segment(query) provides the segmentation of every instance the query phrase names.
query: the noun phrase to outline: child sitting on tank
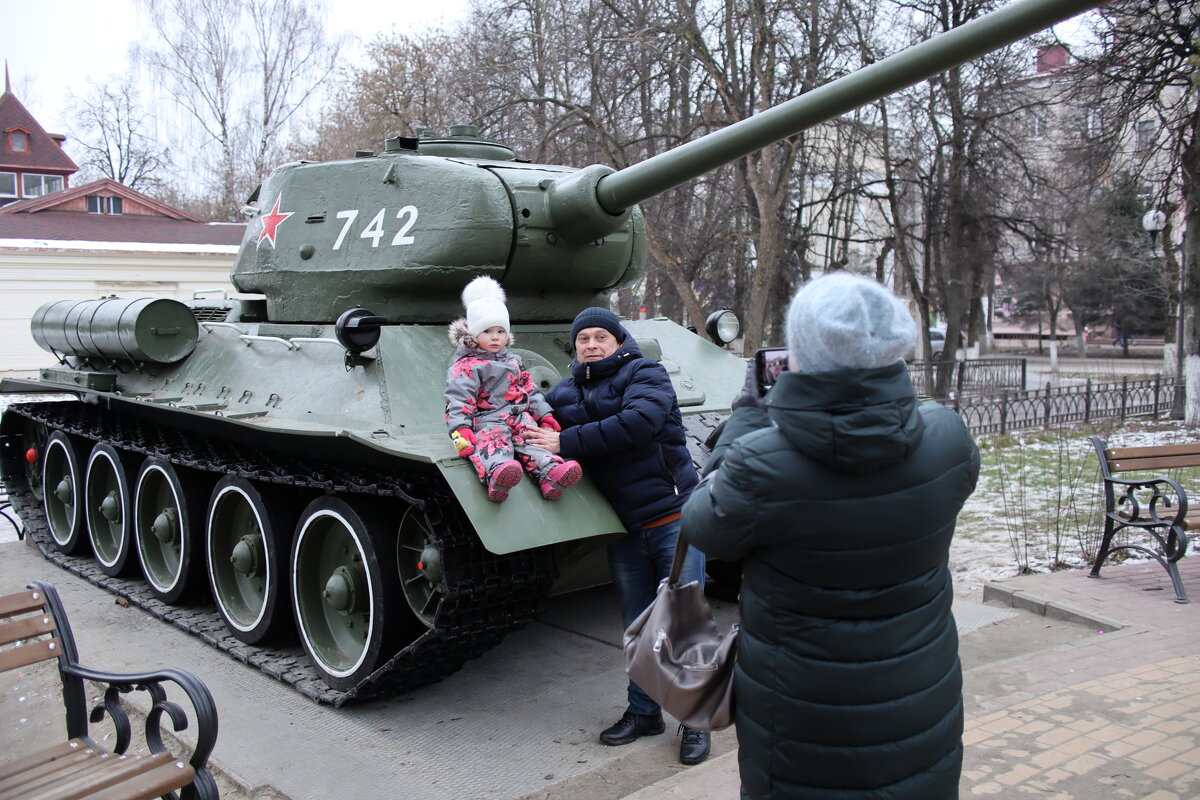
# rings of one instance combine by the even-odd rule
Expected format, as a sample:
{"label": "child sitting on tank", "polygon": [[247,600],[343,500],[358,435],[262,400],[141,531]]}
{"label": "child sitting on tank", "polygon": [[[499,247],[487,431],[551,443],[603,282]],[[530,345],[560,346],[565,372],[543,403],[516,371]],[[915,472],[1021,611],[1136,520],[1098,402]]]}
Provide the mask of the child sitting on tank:
{"label": "child sitting on tank", "polygon": [[449,324],[449,337],[457,352],[447,374],[446,397],[446,421],[458,456],[468,459],[487,488],[490,501],[503,502],[508,498],[509,490],[520,482],[525,470],[534,477],[545,500],[559,500],[564,489],[577,483],[583,474],[577,461],[564,461],[560,456],[526,442],[523,431],[528,427],[545,427],[559,432],[560,426],[551,414],[551,407],[536,388],[531,375],[520,356],[507,350],[514,340],[509,331],[509,316],[502,287],[490,277],[475,277],[461,293],[467,316]]}

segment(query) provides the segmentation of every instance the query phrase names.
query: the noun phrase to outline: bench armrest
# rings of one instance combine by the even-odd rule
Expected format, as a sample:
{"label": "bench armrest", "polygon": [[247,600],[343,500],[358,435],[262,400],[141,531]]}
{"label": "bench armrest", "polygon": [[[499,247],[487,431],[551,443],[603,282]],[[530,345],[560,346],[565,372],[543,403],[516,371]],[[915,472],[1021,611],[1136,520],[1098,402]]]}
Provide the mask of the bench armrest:
{"label": "bench armrest", "polygon": [[[1105,476],[1103,479],[1114,499],[1106,513],[1126,525],[1145,528],[1167,526],[1181,526],[1187,514],[1188,504],[1186,493],[1180,484],[1174,480],[1163,476],[1137,480]],[[1174,508],[1174,513],[1165,518],[1160,513],[1160,509],[1165,510]],[[1116,508],[1126,506],[1127,517],[1119,513]],[[1124,491],[1119,494],[1113,490],[1124,486]],[[1150,496],[1145,496],[1147,489]]]}
{"label": "bench armrest", "polygon": [[182,706],[168,699],[164,684],[174,683],[186,694],[193,708],[196,724],[196,743],[189,762],[198,773],[205,768],[217,739],[218,721],[215,703],[210,692],[200,679],[185,670],[170,668],[155,672],[123,674],[103,671],[76,664],[67,664],[62,667],[63,674],[107,685],[103,701],[92,708],[88,721],[95,723],[101,722],[107,712],[117,732],[117,741],[112,749],[119,754],[126,752],[131,740],[131,727],[129,717],[122,705],[120,695],[136,691],[147,691],[153,703],[146,716],[145,741],[152,753],[167,752],[161,734],[162,715],[166,714],[171,720],[173,731],[178,732],[189,728],[188,714]]}

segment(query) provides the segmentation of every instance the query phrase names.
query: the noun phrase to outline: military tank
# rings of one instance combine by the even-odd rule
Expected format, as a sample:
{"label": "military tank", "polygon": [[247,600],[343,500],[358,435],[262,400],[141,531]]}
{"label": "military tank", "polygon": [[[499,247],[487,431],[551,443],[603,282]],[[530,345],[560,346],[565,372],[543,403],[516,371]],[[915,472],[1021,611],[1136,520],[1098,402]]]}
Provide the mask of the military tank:
{"label": "military tank", "polygon": [[[527,480],[502,504],[488,502],[469,464],[456,457],[443,422],[444,373],[452,354],[444,326],[462,313],[458,293],[473,276],[490,275],[505,287],[519,352],[544,392],[568,372],[573,315],[641,276],[646,246],[639,202],[731,160],[1080,12],[1093,0],[1024,0],[735,125],[623,170],[529,164],[466,125],[444,137],[390,138],[381,152],[361,151],[346,161],[283,164],[251,196],[251,218],[232,271],[232,284],[249,297],[193,300],[115,297],[47,303],[32,316],[32,337],[60,362],[32,379],[4,379],[0,393],[63,393],[74,399],[13,404],[0,421],[0,461],[7,490],[28,531],[47,556],[321,701],[337,705],[414,688],[444,678],[536,615],[552,591],[579,585],[586,555],[625,531],[604,498],[587,480],[551,504]],[[668,368],[700,463],[706,437],[741,384],[745,361],[667,319],[625,321],[645,354]]]}

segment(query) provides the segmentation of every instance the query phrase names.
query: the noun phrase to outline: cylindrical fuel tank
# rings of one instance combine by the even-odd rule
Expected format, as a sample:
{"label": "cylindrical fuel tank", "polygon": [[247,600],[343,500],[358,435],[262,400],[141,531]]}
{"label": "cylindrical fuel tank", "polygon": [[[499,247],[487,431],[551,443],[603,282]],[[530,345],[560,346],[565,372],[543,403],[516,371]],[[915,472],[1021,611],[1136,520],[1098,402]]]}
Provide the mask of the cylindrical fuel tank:
{"label": "cylindrical fuel tank", "polygon": [[161,298],[126,299],[114,297],[87,301],[60,300],[45,304],[36,311],[31,322],[32,337],[41,348],[50,352],[81,357],[100,357],[138,362],[174,363],[188,356],[195,347],[198,335],[198,325],[192,311],[184,304],[174,300]]}

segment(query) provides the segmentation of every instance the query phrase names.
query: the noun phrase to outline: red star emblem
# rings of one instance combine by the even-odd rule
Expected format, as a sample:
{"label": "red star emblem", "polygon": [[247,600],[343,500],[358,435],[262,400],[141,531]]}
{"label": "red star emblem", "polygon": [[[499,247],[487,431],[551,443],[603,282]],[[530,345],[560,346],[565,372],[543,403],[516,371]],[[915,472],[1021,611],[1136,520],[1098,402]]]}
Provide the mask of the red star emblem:
{"label": "red star emblem", "polygon": [[274,206],[271,211],[262,218],[263,227],[258,240],[259,245],[264,238],[268,239],[274,248],[276,244],[275,238],[278,226],[295,212],[288,212],[284,213],[280,212],[281,196],[276,199]]}

